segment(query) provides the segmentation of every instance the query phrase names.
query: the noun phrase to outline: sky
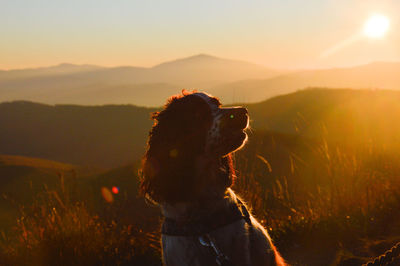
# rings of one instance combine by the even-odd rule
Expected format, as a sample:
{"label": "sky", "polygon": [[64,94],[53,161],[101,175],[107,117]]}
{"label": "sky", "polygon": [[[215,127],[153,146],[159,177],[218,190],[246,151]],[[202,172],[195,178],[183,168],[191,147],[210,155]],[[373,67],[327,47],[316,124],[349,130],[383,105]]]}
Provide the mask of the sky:
{"label": "sky", "polygon": [[[400,61],[400,0],[267,0],[260,1],[250,0],[203,0],[199,1],[177,0],[71,0],[67,1],[55,0],[0,0],[0,69],[12,69],[55,65],[60,63],[91,64],[105,66],[141,66],[150,67],[163,62],[203,53],[225,58],[243,60],[278,69],[321,68],[351,66],[377,61]],[[374,13],[384,14],[390,21],[389,32],[381,39],[371,39],[366,37],[354,38],[361,31],[366,20]]]}

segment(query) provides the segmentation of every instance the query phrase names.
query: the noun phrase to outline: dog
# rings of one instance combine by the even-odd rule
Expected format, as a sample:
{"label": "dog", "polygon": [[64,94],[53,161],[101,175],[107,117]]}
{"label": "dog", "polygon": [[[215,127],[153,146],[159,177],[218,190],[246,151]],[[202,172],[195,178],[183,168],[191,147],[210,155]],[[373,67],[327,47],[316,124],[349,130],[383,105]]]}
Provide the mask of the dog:
{"label": "dog", "polygon": [[164,219],[161,236],[163,264],[167,266],[201,266],[226,265],[249,266],[286,265],[267,232],[247,210],[246,206],[230,187],[235,177],[232,153],[240,149],[246,142],[248,137],[245,131],[250,123],[247,109],[240,107],[222,108],[219,99],[202,92],[189,92],[183,91],[181,95],[172,96],[167,102],[162,111],[153,113],[152,118],[155,122],[149,134],[146,151],[142,164],[140,191],[147,199],[160,206]]}

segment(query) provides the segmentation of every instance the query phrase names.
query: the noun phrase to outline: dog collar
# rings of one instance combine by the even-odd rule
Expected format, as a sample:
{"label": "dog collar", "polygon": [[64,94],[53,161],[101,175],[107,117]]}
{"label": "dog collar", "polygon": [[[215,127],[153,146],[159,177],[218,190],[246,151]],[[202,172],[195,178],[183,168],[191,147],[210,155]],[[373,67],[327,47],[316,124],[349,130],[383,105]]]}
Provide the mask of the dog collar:
{"label": "dog collar", "polygon": [[173,219],[165,217],[163,222],[161,232],[163,235],[176,236],[201,236],[206,234],[221,227],[231,224],[239,220],[244,219],[250,226],[251,224],[250,215],[247,209],[243,203],[239,199],[236,204],[232,204],[227,208],[223,210],[217,211],[201,219],[193,221],[185,222],[177,221]]}

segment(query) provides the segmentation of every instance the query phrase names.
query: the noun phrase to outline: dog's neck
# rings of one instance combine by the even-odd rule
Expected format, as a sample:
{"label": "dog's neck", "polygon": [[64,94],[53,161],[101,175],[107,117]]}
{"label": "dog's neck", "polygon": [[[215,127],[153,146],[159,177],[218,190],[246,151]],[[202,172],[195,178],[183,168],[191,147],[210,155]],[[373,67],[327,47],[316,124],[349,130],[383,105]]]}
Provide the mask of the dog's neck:
{"label": "dog's neck", "polygon": [[203,217],[222,209],[227,208],[233,203],[231,202],[236,202],[236,196],[232,190],[229,187],[226,191],[225,195],[219,198],[206,198],[196,201],[186,202],[172,203],[174,204],[164,203],[160,204],[161,210],[164,217],[183,222],[187,222],[200,219]]}

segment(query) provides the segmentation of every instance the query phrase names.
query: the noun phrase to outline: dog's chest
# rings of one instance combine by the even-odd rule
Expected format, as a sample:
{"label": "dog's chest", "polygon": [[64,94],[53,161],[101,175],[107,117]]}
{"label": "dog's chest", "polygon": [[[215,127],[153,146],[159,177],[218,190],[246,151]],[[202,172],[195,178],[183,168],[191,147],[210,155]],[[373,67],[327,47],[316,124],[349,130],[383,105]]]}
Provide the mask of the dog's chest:
{"label": "dog's chest", "polygon": [[212,253],[210,249],[201,245],[197,237],[168,236],[162,235],[163,256],[164,264],[167,266],[181,266],[188,265],[199,266],[208,265],[212,266],[217,265],[215,261],[215,257]]}
{"label": "dog's chest", "polygon": [[[192,236],[171,236],[163,235],[162,238],[163,254],[164,264],[168,266],[184,266],[188,265],[199,266],[217,266],[216,259],[216,255],[211,247],[201,245],[198,237]],[[250,265],[249,250],[249,237],[247,225],[243,220],[240,220],[210,233],[215,238],[216,243],[223,253],[224,255],[228,256],[230,260],[235,262],[235,265]]]}

